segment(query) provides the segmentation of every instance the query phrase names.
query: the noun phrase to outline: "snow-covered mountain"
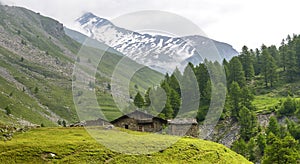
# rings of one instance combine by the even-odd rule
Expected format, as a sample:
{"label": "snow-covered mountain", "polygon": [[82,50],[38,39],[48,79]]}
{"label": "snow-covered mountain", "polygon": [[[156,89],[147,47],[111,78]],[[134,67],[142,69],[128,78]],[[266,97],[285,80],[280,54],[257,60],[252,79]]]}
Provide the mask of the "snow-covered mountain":
{"label": "snow-covered mountain", "polygon": [[[208,38],[196,35],[194,36],[189,36],[178,38],[173,38],[168,36],[156,35],[142,34],[119,27],[116,26],[108,20],[98,17],[91,13],[86,13],[75,21],[80,24],[81,31],[90,37],[104,43],[120,52],[139,63],[148,66],[153,69],[163,73],[167,72],[171,72],[177,67],[181,70],[189,61],[194,64],[198,64],[203,60],[201,55],[209,53],[206,46],[213,42],[219,53],[222,58],[230,59],[233,56],[238,55],[238,52],[228,44],[211,40]],[[200,57],[198,53],[200,49]]]}

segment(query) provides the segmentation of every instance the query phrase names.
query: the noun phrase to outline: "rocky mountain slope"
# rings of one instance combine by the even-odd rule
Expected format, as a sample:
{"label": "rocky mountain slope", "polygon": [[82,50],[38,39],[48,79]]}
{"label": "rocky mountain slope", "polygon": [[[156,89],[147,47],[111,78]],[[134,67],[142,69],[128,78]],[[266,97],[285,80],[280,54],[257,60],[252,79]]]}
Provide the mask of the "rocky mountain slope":
{"label": "rocky mountain slope", "polygon": [[157,35],[142,34],[119,27],[116,26],[111,22],[105,19],[98,17],[91,13],[86,13],[75,21],[79,23],[82,30],[86,35],[108,45],[113,48],[121,52],[130,58],[138,62],[163,73],[168,72],[172,72],[176,67],[180,68],[184,68],[187,63],[191,62],[196,65],[203,61],[203,55],[216,55],[211,53],[205,48],[212,45],[211,41],[215,47],[209,47],[211,48],[216,48],[220,56],[223,58],[229,59],[233,56],[238,55],[238,52],[229,44],[216,41],[210,39],[199,35],[175,38],[167,36]]}

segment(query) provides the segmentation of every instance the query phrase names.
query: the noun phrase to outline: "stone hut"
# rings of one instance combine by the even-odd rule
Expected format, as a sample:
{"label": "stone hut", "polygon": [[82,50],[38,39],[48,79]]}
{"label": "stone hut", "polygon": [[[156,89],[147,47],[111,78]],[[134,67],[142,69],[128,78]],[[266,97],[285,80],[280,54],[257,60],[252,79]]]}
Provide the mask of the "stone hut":
{"label": "stone hut", "polygon": [[197,122],[196,119],[192,118],[175,118],[177,119],[169,120],[168,121],[168,129],[167,133],[171,135],[183,136],[187,135],[186,136],[198,137],[199,133],[199,127]]}
{"label": "stone hut", "polygon": [[137,110],[126,115],[124,115],[111,122],[114,126],[120,127],[131,130],[146,132],[158,132],[162,130],[163,126],[167,124],[167,121],[161,118],[153,116],[153,115]]}
{"label": "stone hut", "polygon": [[98,120],[89,120],[85,121],[84,126],[100,126],[111,125],[109,122],[101,118],[96,119]]}

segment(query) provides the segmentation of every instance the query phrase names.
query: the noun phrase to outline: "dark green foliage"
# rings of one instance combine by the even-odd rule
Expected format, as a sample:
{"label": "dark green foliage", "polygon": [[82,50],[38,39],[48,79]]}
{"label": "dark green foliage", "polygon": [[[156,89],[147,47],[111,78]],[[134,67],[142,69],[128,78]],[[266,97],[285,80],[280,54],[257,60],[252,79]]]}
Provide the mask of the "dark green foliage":
{"label": "dark green foliage", "polygon": [[231,108],[232,106],[231,116],[237,118],[239,113],[240,108],[241,96],[241,90],[238,84],[234,80],[234,83],[233,81],[230,87],[229,93]]}
{"label": "dark green foliage", "polygon": [[261,63],[261,72],[264,78],[265,86],[266,87],[270,86],[268,85],[269,83],[272,88],[274,83],[277,80],[278,76],[276,69],[277,69],[276,63],[274,59],[270,54],[267,48],[263,48],[262,50]]}
{"label": "dark green foliage", "polygon": [[134,105],[139,108],[142,108],[144,105],[144,99],[140,93],[138,92],[135,97],[134,100]]}
{"label": "dark green foliage", "polygon": [[179,111],[181,103],[180,95],[173,89],[170,90],[170,94],[169,98],[170,104],[172,108],[173,112],[173,116],[171,117],[175,117]]}
{"label": "dark green foliage", "polygon": [[26,45],[27,45],[27,42],[26,41],[22,39],[21,42],[21,44]]}
{"label": "dark green foliage", "polygon": [[8,107],[4,107],[6,108],[4,109],[7,115],[9,116],[11,114],[11,110],[9,106],[6,106]]}
{"label": "dark green foliage", "polygon": [[245,76],[246,81],[248,81],[248,82],[252,80],[254,76],[253,58],[254,55],[250,53],[248,49],[245,45],[244,47],[243,45],[242,52],[239,57],[242,64]]}
{"label": "dark green foliage", "polygon": [[279,67],[280,65],[283,69],[283,71],[286,71],[287,61],[286,63],[287,55],[287,46],[285,44],[285,40],[283,39],[281,43],[281,46],[279,48],[279,52],[280,60]]}
{"label": "dark green foliage", "polygon": [[255,75],[259,75],[261,72],[261,67],[260,67],[262,63],[261,58],[261,54],[259,49],[257,48],[256,47],[255,53],[255,57],[253,65],[254,67],[254,73]]}
{"label": "dark green foliage", "polygon": [[242,139],[235,141],[232,146],[231,149],[239,154],[243,155],[245,158],[248,154],[248,150],[246,142]]}
{"label": "dark green foliage", "polygon": [[145,94],[145,101],[144,105],[145,107],[149,107],[151,105],[151,101],[150,96],[151,88],[148,88],[148,89]]}
{"label": "dark green foliage", "polygon": [[286,60],[286,73],[287,81],[289,82],[293,82],[295,79],[296,74],[297,76],[297,70],[296,59],[296,55],[295,51],[291,50],[288,50],[286,54],[287,55]]}
{"label": "dark green foliage", "polygon": [[298,124],[293,121],[287,120],[287,128],[289,132],[296,140],[300,140],[300,124]]}
{"label": "dark green foliage", "polygon": [[36,95],[39,91],[39,88],[37,87],[34,88],[34,92]]}
{"label": "dark green foliage", "polygon": [[68,126],[66,124],[66,121],[64,119],[62,122],[62,126],[64,127]]}
{"label": "dark green foliage", "polygon": [[296,141],[293,137],[289,136],[287,136],[283,139],[281,139],[277,137],[272,133],[270,133],[268,137],[268,144],[265,150],[265,154],[262,161],[263,164],[271,164],[275,163],[279,164],[292,163],[297,163],[298,160],[298,163],[300,158],[299,153],[300,153],[298,149],[297,150],[298,141]]}
{"label": "dark green foliage", "polygon": [[248,153],[248,159],[251,161],[255,162],[257,158],[257,148],[256,143],[254,139],[255,138],[251,138],[247,145]]}
{"label": "dark green foliage", "polygon": [[241,127],[240,130],[240,134],[242,139],[246,141],[249,141],[251,137],[254,137],[256,135],[257,131],[257,119],[255,114],[245,107],[242,107],[240,111],[239,112],[239,123]]}
{"label": "dark green foliage", "polygon": [[272,116],[269,121],[269,124],[266,130],[266,132],[269,136],[270,133],[272,133],[277,136],[279,136],[280,128],[280,127],[276,118],[277,117]]}
{"label": "dark green foliage", "polygon": [[165,119],[169,119],[173,118],[174,112],[174,110],[173,110],[171,105],[168,99],[167,101],[164,108],[162,112],[164,114],[165,118]]}
{"label": "dark green foliage", "polygon": [[266,136],[264,134],[260,134],[257,136],[257,140],[258,150],[260,157],[264,155],[264,151],[266,146]]}
{"label": "dark green foliage", "polygon": [[229,76],[227,80],[228,80],[228,84],[230,84],[234,81],[238,83],[240,87],[245,85],[245,73],[244,73],[242,65],[238,57],[234,57],[230,60],[229,65]]}
{"label": "dark green foliage", "polygon": [[62,125],[62,121],[60,120],[58,120],[57,123],[58,125]]}
{"label": "dark green foliage", "polygon": [[241,102],[241,106],[244,106],[250,110],[253,110],[254,108],[254,107],[252,103],[253,99],[254,101],[254,96],[253,94],[248,87],[243,87],[241,90],[241,96],[240,98]]}
{"label": "dark green foliage", "polygon": [[283,103],[279,111],[279,114],[282,115],[289,116],[293,115],[296,111],[297,110],[297,106],[296,101],[289,96]]}

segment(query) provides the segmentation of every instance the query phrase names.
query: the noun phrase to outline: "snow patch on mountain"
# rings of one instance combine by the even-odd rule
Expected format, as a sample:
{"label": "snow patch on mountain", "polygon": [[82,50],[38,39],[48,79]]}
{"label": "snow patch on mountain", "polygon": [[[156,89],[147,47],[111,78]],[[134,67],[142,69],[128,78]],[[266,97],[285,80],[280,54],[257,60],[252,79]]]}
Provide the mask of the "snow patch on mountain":
{"label": "snow patch on mountain", "polygon": [[[98,17],[91,13],[87,13],[76,20],[77,24],[81,27],[81,31],[88,36],[101,42],[106,44],[111,47],[139,63],[147,66],[162,73],[171,72],[177,67],[182,70],[188,62],[192,62],[194,64],[198,64],[203,61],[203,57],[198,56],[202,54],[211,55],[217,55],[208,53],[206,48],[216,48],[222,58],[230,59],[233,56],[238,55],[238,52],[232,48],[229,44],[213,41],[208,38],[200,36],[189,36],[178,38],[169,37],[169,36],[142,34],[118,27],[106,19]],[[215,47],[206,47],[212,45],[212,41]],[[201,50],[201,52],[197,51]]]}

